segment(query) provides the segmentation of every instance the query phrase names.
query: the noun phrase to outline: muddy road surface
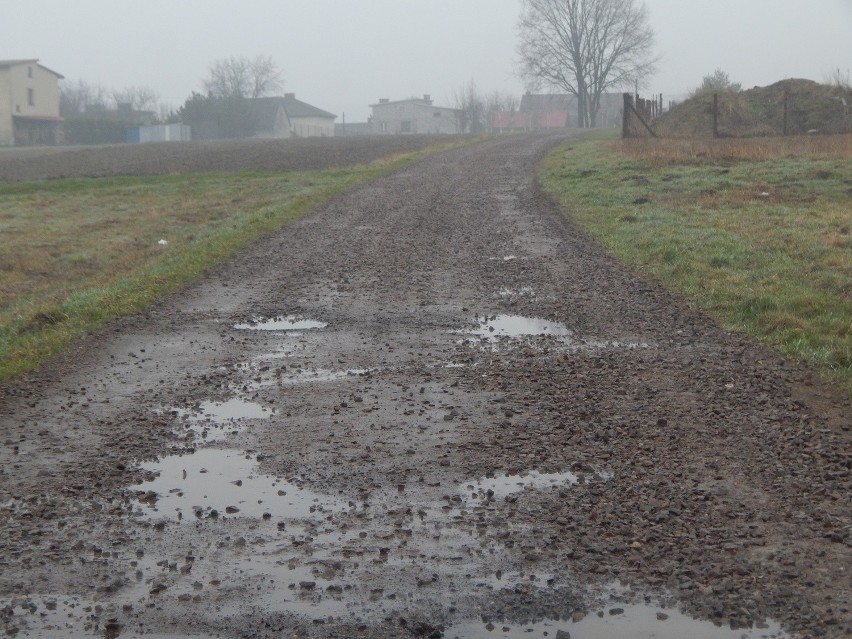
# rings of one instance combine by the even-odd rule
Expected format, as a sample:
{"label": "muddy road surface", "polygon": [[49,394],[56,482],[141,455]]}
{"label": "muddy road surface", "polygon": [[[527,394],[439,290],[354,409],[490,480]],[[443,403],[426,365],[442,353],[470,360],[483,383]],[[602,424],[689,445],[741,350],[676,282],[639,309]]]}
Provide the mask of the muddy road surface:
{"label": "muddy road surface", "polygon": [[843,637],[850,633],[850,407],[789,362],[715,323],[614,261],[561,215],[534,186],[534,163],[565,134],[492,140],[434,157],[350,192],[261,242],[184,292],[81,342],[72,353],[0,391],[0,627],[10,636],[59,637],[574,637]]}

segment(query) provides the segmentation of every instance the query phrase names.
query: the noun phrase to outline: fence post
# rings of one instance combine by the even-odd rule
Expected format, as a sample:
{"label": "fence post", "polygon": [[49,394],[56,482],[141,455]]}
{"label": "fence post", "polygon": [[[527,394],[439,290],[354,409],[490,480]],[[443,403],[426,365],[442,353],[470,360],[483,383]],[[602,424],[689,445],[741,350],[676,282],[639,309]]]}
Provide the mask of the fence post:
{"label": "fence post", "polygon": [[629,126],[629,115],[632,109],[632,99],[630,94],[625,92],[623,95],[623,112],[622,133],[622,137],[626,138],[630,137]]}
{"label": "fence post", "polygon": [[712,122],[713,126],[713,135],[714,139],[719,137],[718,126],[718,115],[719,111],[718,104],[718,93],[714,93],[713,96]]}

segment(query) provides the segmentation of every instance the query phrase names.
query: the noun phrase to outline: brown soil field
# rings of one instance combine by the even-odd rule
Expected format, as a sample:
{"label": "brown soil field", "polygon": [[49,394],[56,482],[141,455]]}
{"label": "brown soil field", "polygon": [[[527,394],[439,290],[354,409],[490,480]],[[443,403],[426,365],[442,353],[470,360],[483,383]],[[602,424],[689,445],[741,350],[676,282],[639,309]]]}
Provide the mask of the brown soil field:
{"label": "brown soil field", "polygon": [[277,171],[309,171],[365,164],[387,156],[420,150],[436,142],[449,140],[445,137],[419,136],[381,136],[318,138],[287,140],[228,140],[204,142],[171,142],[91,147],[59,147],[8,149],[0,152],[0,181],[28,181],[49,179],[181,174],[194,172]]}

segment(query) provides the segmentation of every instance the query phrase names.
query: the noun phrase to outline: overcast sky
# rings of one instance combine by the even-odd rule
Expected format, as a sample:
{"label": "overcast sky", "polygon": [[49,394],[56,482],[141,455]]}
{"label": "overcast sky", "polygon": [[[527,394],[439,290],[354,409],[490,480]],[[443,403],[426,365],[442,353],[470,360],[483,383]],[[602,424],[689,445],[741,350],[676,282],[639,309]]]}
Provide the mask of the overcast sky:
{"label": "overcast sky", "polygon": [[[152,0],[0,0],[0,59],[39,58],[42,64],[74,80],[82,79],[112,89],[146,85],[158,91],[162,102],[178,108],[194,89],[199,91],[210,62],[224,57],[266,55],[273,57],[283,72],[284,90],[311,104],[352,121],[364,121],[378,98],[400,99],[429,93],[438,104],[452,106],[452,93],[472,78],[482,93],[499,90],[521,95],[525,85],[516,75],[516,26],[521,0]],[[746,88],[796,76],[823,82],[835,68],[847,73],[852,65],[852,0],[645,0],[656,35],[659,70],[649,83],[650,92],[679,95],[699,85],[703,76],[720,67]]]}

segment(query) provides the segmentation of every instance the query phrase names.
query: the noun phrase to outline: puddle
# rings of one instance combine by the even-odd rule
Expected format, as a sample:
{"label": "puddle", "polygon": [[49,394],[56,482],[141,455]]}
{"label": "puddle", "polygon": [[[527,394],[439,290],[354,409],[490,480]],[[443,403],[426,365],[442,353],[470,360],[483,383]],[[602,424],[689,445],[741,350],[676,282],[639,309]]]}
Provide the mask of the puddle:
{"label": "puddle", "polygon": [[496,315],[482,321],[476,328],[458,331],[492,340],[501,337],[519,337],[543,335],[550,335],[560,337],[569,337],[574,333],[564,325],[558,322],[539,318],[511,315]]}
{"label": "puddle", "polygon": [[234,328],[242,330],[292,331],[299,331],[325,328],[327,323],[319,321],[299,318],[295,316],[280,317],[267,319],[255,319],[250,322],[234,325]]}
{"label": "puddle", "polygon": [[321,369],[309,369],[280,367],[274,367],[266,364],[275,358],[264,356],[259,357],[248,363],[239,364],[236,369],[251,376],[249,381],[239,383],[234,387],[243,390],[257,390],[274,386],[283,386],[316,383],[326,383],[343,379],[367,377],[379,369],[349,369],[343,370]]}
{"label": "puddle", "polygon": [[463,495],[467,502],[490,499],[501,502],[506,497],[515,493],[526,491],[548,489],[555,487],[576,484],[579,480],[578,476],[568,472],[544,474],[534,471],[530,471],[523,475],[500,475],[493,478],[487,478],[466,484],[466,489]]}
{"label": "puddle", "polygon": [[536,298],[536,293],[532,287],[524,286],[517,289],[504,288],[497,292],[501,298],[527,297]]}
{"label": "puddle", "polygon": [[143,464],[142,468],[159,474],[154,480],[130,487],[131,491],[156,492],[156,499],[149,499],[140,512],[151,518],[187,519],[224,517],[305,518],[321,513],[346,510],[347,506],[341,501],[309,491],[295,484],[258,472],[258,462],[235,450],[203,449],[192,454],[169,456],[156,463]]}
{"label": "puddle", "polygon": [[483,342],[489,343],[493,348],[497,348],[502,338],[518,340],[526,339],[529,346],[534,346],[531,338],[549,336],[555,338],[566,350],[601,349],[614,348],[627,350],[649,348],[649,344],[645,343],[584,338],[576,338],[573,331],[562,323],[546,319],[514,315],[494,315],[479,322],[476,328],[457,330],[451,332],[476,336]]}
{"label": "puddle", "polygon": [[759,639],[764,638],[789,639],[790,635],[782,631],[778,623],[768,622],[765,628],[742,628],[734,630],[729,627],[716,626],[712,622],[696,620],[673,609],[644,605],[632,605],[611,603],[597,612],[590,613],[578,621],[546,621],[529,625],[517,625],[494,622],[489,623],[475,622],[450,626],[443,635],[449,639],[526,639],[532,637],[547,637],[568,636],[572,639],[681,639],[685,637],[692,639]]}
{"label": "puddle", "polygon": [[269,418],[273,413],[272,409],[267,408],[259,404],[234,398],[223,402],[206,401],[201,403],[199,410],[183,409],[177,409],[172,412],[177,414],[181,427],[194,433],[198,439],[208,442],[222,441],[229,435],[242,429],[244,425],[238,422],[248,419],[262,419]]}
{"label": "puddle", "polygon": [[281,385],[291,385],[328,382],[354,377],[362,377],[374,372],[375,369],[356,369],[342,370],[315,369],[313,370],[301,370],[293,373],[283,374],[281,376],[268,380],[271,383],[277,383]]}

